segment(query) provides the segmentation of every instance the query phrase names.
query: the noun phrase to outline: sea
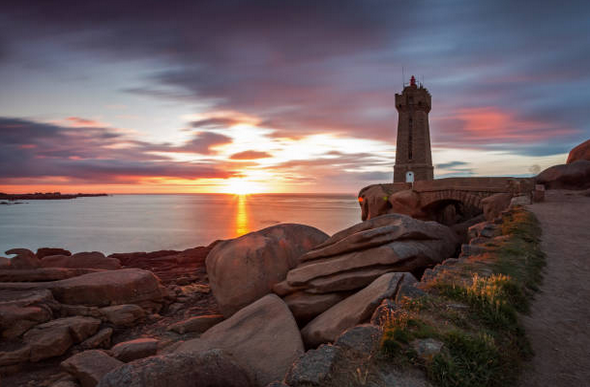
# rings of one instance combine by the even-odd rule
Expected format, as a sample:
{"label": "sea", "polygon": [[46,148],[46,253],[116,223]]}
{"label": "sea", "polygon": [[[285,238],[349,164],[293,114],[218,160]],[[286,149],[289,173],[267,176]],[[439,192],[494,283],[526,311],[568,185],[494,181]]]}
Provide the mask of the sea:
{"label": "sea", "polygon": [[0,255],[11,248],[24,247],[34,251],[41,247],[62,247],[74,252],[87,251],[100,251],[108,255],[117,252],[151,251],[167,249],[180,250],[209,244],[217,239],[228,239],[281,223],[296,223],[314,226],[330,235],[361,221],[361,212],[355,194],[263,194],[241,195],[213,194],[171,194],[167,195],[114,195],[102,197],[87,197],[68,200],[36,200],[24,201],[20,204],[0,205]]}

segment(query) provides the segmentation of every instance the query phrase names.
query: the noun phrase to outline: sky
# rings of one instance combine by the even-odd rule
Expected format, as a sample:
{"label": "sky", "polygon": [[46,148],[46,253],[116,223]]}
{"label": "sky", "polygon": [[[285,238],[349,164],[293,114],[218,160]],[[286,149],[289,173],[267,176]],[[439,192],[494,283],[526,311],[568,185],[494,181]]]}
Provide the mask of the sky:
{"label": "sky", "polygon": [[569,150],[590,137],[590,3],[583,1],[395,1],[391,0],[285,1],[21,1],[3,0],[0,4],[0,192],[20,193],[37,191],[131,193],[232,192],[357,192],[366,185],[392,181],[397,120],[394,99],[412,73],[433,96],[430,123],[435,177],[467,176],[531,176],[550,166],[564,163]]}

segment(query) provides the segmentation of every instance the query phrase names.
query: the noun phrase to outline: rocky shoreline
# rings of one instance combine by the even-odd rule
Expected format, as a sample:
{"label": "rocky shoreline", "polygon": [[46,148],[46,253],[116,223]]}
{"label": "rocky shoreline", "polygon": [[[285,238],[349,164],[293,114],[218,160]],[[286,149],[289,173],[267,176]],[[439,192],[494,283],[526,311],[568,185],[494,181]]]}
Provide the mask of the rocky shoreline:
{"label": "rocky shoreline", "polygon": [[[394,298],[400,288],[417,282],[411,270],[431,267],[457,251],[458,239],[450,229],[434,222],[422,222],[403,215],[386,215],[344,230],[331,237],[313,227],[291,224],[280,224],[230,240],[181,251],[166,250],[153,252],[120,253],[107,256],[99,252],[72,253],[61,248],[42,248],[35,252],[25,249],[12,249],[5,253],[13,258],[0,258],[0,307],[2,342],[0,346],[0,371],[5,385],[74,386],[96,386],[108,370],[127,364],[125,372],[138,373],[147,372],[133,361],[148,356],[156,356],[163,362],[193,363],[179,354],[190,353],[215,358],[215,364],[230,361],[225,365],[236,372],[223,371],[241,381],[241,374],[249,381],[246,385],[263,386],[283,378],[286,372],[306,350],[334,341],[344,331],[369,320],[383,299]],[[117,375],[99,385],[122,385]],[[262,363],[253,353],[268,353]],[[344,260],[352,263],[347,268],[339,263]],[[97,372],[101,375],[87,376],[88,372]],[[200,364],[207,369],[211,364]]]}

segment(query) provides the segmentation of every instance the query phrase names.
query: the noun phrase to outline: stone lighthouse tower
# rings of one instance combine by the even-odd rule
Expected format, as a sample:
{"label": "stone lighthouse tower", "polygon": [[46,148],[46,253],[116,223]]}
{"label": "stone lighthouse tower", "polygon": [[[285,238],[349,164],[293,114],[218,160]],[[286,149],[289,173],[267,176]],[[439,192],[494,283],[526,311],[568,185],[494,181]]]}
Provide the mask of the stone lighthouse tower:
{"label": "stone lighthouse tower", "polygon": [[418,87],[414,76],[412,75],[409,86],[404,87],[403,92],[395,95],[395,102],[399,115],[397,134],[396,155],[394,170],[394,183],[401,182],[413,182],[419,180],[433,180],[433,169],[431,153],[428,113],[431,109],[431,96],[427,89],[421,85]]}

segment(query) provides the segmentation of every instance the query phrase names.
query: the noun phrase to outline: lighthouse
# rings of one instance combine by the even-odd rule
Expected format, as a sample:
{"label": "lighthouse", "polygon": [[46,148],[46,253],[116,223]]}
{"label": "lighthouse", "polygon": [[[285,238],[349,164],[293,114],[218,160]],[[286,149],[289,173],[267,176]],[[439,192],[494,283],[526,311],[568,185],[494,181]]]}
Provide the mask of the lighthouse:
{"label": "lighthouse", "polygon": [[403,182],[412,182],[422,180],[433,180],[433,169],[431,151],[429,123],[428,115],[431,109],[431,96],[427,89],[416,84],[416,79],[412,75],[409,85],[404,87],[402,94],[395,94],[395,104],[399,115],[397,131],[396,154],[394,169],[394,183]]}

